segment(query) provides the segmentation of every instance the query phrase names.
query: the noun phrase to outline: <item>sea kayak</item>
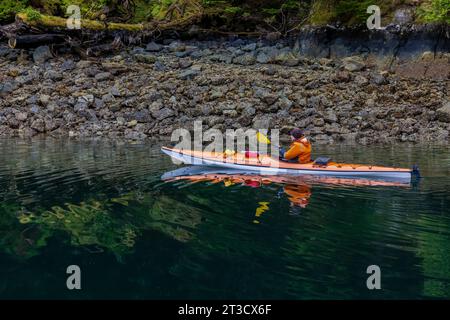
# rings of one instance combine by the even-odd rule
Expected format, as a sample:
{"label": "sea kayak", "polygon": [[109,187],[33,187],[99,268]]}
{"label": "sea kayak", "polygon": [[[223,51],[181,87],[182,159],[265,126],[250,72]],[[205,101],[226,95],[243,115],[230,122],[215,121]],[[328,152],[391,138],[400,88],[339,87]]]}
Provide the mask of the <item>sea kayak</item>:
{"label": "sea kayak", "polygon": [[179,149],[162,147],[162,152],[168,155],[172,158],[186,164],[219,167],[250,171],[256,171],[263,174],[301,175],[322,175],[352,177],[369,177],[405,179],[410,180],[413,174],[418,173],[417,169],[413,169],[390,167],[330,162],[326,165],[317,165],[313,162],[305,164],[291,163],[282,161],[268,155],[260,155],[257,157],[246,157],[246,154],[237,152],[232,154],[215,152],[210,152]]}

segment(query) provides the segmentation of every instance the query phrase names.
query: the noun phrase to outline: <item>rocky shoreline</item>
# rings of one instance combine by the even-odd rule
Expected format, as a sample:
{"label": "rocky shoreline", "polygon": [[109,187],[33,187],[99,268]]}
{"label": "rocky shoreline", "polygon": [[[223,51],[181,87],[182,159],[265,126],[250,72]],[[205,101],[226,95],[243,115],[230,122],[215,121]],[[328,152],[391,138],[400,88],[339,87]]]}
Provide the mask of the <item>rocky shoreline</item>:
{"label": "rocky shoreline", "polygon": [[425,51],[405,60],[384,56],[380,59],[367,52],[348,57],[313,56],[302,54],[302,45],[299,41],[271,39],[262,41],[243,39],[222,41],[165,40],[160,43],[151,42],[140,47],[132,47],[110,56],[83,60],[69,54],[57,53],[44,46],[29,51],[12,49],[0,45],[0,136],[30,137],[38,135],[123,138],[134,140],[169,137],[176,128],[192,128],[194,120],[203,120],[204,129],[277,128],[286,133],[294,126],[303,128],[315,143],[347,142],[360,144],[395,142],[448,142],[450,127],[450,53]]}

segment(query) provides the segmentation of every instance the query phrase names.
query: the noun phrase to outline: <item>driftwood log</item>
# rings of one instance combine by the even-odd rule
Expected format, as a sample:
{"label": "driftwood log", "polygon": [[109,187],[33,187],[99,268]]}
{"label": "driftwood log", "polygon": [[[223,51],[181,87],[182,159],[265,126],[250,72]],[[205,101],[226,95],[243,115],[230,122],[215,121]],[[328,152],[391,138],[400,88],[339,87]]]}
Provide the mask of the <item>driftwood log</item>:
{"label": "driftwood log", "polygon": [[30,35],[25,35],[11,36],[8,41],[9,47],[18,49],[19,48],[30,48],[40,46],[42,45],[57,44],[65,42],[65,36],[60,34],[28,34]]}

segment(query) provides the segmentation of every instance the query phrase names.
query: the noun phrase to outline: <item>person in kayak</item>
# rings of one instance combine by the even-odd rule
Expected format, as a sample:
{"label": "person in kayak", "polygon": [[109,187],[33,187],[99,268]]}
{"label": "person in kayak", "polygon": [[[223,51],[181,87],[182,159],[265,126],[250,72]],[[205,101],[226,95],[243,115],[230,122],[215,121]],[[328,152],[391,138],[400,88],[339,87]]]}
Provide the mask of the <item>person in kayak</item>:
{"label": "person in kayak", "polygon": [[301,129],[295,128],[290,133],[292,142],[289,150],[285,152],[283,148],[280,148],[280,160],[290,162],[297,162],[303,164],[312,162],[311,157],[311,150],[312,148],[310,143],[306,137]]}

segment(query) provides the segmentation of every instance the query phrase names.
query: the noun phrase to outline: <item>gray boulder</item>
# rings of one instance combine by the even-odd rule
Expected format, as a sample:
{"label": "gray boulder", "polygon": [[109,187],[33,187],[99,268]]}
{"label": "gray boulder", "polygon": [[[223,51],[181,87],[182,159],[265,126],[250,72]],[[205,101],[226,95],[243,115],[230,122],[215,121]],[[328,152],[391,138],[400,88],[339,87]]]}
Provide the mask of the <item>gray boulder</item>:
{"label": "gray boulder", "polygon": [[192,79],[198,75],[199,75],[200,72],[198,70],[188,69],[188,70],[181,72],[178,76],[179,79],[184,80],[188,80]]}
{"label": "gray boulder", "polygon": [[359,57],[358,56],[354,56],[352,57],[348,57],[343,59],[342,61],[344,69],[351,72],[359,71],[365,68],[365,64],[363,60]]}
{"label": "gray boulder", "polygon": [[44,132],[45,132],[45,122],[41,119],[37,119],[33,121],[31,125],[31,128],[41,133]]}
{"label": "gray boulder", "polygon": [[98,81],[104,81],[110,79],[112,76],[112,74],[108,72],[100,72],[102,73],[98,73],[95,75],[95,79]]}
{"label": "gray boulder", "polygon": [[192,64],[193,64],[191,60],[187,58],[183,58],[179,60],[179,67],[182,69],[186,69],[192,66]]}
{"label": "gray boulder", "polygon": [[437,117],[439,121],[450,123],[450,101],[448,101],[448,102],[444,104],[444,106],[436,110]]}
{"label": "gray boulder", "polygon": [[154,42],[149,42],[151,43],[148,43],[145,49],[146,51],[153,52],[158,52],[162,50],[162,46],[161,45]]}
{"label": "gray boulder", "polygon": [[52,70],[50,70],[46,73],[46,77],[54,81],[59,81],[63,79],[63,77],[62,73]]}
{"label": "gray boulder", "polygon": [[210,62],[211,61],[216,62],[220,62],[224,63],[229,64],[232,62],[232,58],[230,55],[224,54],[214,54],[209,57]]}
{"label": "gray boulder", "polygon": [[254,55],[252,54],[243,54],[245,55],[238,56],[233,59],[233,63],[241,65],[253,65],[256,61],[256,59]]}
{"label": "gray boulder", "polygon": [[371,75],[371,83],[378,85],[383,85],[388,83],[388,81],[385,76],[386,75],[378,74],[375,74]]}
{"label": "gray boulder", "polygon": [[267,117],[265,118],[254,119],[253,124],[253,128],[256,129],[270,129],[271,127],[272,120],[268,117]]}
{"label": "gray boulder", "polygon": [[241,48],[243,51],[247,51],[248,52],[256,50],[256,43],[251,43],[247,45],[246,45]]}
{"label": "gray boulder", "polygon": [[47,46],[40,46],[35,49],[33,53],[33,58],[34,62],[39,64],[42,63],[43,63],[52,58],[53,58],[53,54],[51,52],[49,47]]}
{"label": "gray boulder", "polygon": [[63,71],[67,71],[75,69],[76,65],[74,61],[70,59],[69,60],[65,60],[61,66],[61,70]]}
{"label": "gray boulder", "polygon": [[8,94],[12,92],[16,89],[17,86],[12,82],[6,82],[4,83],[0,83],[0,96],[2,96]]}
{"label": "gray boulder", "polygon": [[26,112],[19,112],[15,114],[15,118],[19,121],[23,121],[27,120],[28,116]]}
{"label": "gray boulder", "polygon": [[186,50],[186,46],[181,42],[177,41],[172,41],[169,46],[169,50],[172,52],[181,52]]}
{"label": "gray boulder", "polygon": [[160,110],[156,110],[152,112],[152,116],[159,121],[174,116],[174,111],[171,109],[166,107]]}
{"label": "gray boulder", "polygon": [[269,56],[265,53],[263,52],[259,52],[256,58],[256,60],[257,62],[263,64],[269,63],[271,60]]}
{"label": "gray boulder", "polygon": [[136,61],[143,63],[151,64],[155,63],[156,59],[156,57],[150,54],[136,54],[135,57]]}

